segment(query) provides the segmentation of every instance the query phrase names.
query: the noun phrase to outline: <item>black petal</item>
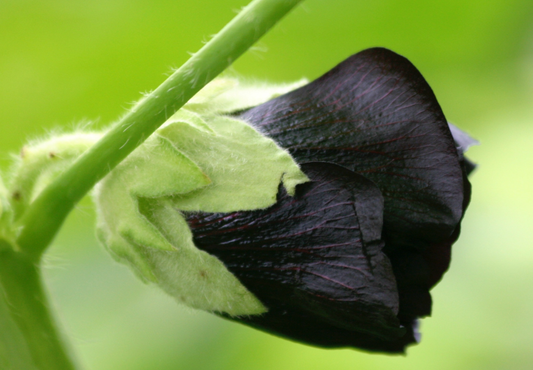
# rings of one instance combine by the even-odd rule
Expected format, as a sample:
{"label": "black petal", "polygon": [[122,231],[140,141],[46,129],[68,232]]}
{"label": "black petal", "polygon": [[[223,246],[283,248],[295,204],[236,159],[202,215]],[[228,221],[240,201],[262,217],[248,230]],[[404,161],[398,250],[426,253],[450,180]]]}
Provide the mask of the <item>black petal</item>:
{"label": "black petal", "polygon": [[[439,279],[449,264],[449,248],[458,235],[458,226],[463,214],[470,189],[466,179],[467,163],[460,158],[445,117],[430,87],[415,67],[406,59],[386,49],[376,48],[366,50],[349,58],[323,76],[308,85],[241,113],[238,117],[251,123],[289,151],[298,162],[321,161],[336,163],[365,176],[378,186],[384,197],[384,229],[385,251],[390,258],[397,278],[400,295],[400,317],[404,325],[412,325],[415,317],[430,314],[431,306],[430,287]],[[440,255],[444,260],[436,264]]]}
{"label": "black petal", "polygon": [[280,187],[277,203],[268,209],[224,214],[195,213],[187,215],[196,246],[218,257],[238,279],[270,309],[265,315],[236,318],[233,319],[276,334],[318,346],[333,347],[353,346],[371,350],[398,352],[414,340],[411,328],[402,328],[398,319],[398,297],[395,280],[388,257],[382,252],[383,244],[381,238],[383,203],[381,193],[373,183],[362,176],[337,165],[325,163],[302,164],[302,169],[312,181],[297,187],[295,196],[291,197]]}

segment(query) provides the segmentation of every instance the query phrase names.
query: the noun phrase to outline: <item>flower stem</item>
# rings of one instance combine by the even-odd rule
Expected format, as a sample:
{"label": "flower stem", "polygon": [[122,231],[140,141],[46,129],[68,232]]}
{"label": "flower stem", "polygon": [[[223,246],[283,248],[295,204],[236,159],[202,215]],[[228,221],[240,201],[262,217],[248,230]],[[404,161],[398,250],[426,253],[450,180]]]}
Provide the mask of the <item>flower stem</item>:
{"label": "flower stem", "polygon": [[[70,370],[75,368],[73,363],[61,340],[53,319],[50,313],[45,292],[43,290],[39,265],[28,259],[23,255],[9,248],[0,248],[0,297],[2,309],[2,316],[0,320],[0,327],[2,331],[0,338],[0,358],[0,367],[10,368]],[[3,366],[2,361],[8,361]]]}
{"label": "flower stem", "polygon": [[279,20],[302,0],[254,0],[196,54],[110,129],[98,142],[77,159],[73,165],[62,173],[40,193],[15,225],[19,232],[16,245],[12,246],[0,240],[0,367],[4,368],[4,362],[9,362],[5,367],[10,368],[40,369],[70,370],[76,368],[64,346],[49,309],[46,296],[41,283],[40,258],[54,237],[71,209],[87,192],[206,84],[219,74],[251,46]]}
{"label": "flower stem", "polygon": [[21,231],[17,240],[17,245],[33,259],[37,260],[48,246],[73,206],[100,180],[162,124],[169,117],[180,108],[198,91],[227,67],[251,46],[279,20],[302,0],[254,0],[246,7],[207,44],[138,105],[109,130],[103,138],[79,158],[75,163],[44,190],[28,209],[20,221]]}

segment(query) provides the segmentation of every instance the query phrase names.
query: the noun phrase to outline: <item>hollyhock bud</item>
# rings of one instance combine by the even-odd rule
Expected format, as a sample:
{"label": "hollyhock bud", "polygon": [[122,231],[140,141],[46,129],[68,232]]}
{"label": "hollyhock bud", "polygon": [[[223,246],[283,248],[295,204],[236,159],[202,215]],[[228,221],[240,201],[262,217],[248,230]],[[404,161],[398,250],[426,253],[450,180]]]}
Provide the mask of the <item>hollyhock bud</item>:
{"label": "hollyhock bud", "polygon": [[143,280],[155,283],[182,303],[297,341],[323,347],[354,347],[372,351],[403,352],[406,346],[418,340],[417,322],[432,311],[429,290],[439,281],[449,265],[451,246],[459,235],[460,223],[471,195],[467,175],[474,167],[462,153],[475,141],[448,123],[430,87],[410,61],[388,50],[377,48],[357,53],[312,83],[278,86],[243,85],[231,79],[218,79],[206,87],[100,183],[95,193],[99,219],[98,236],[116,259],[129,265]]}
{"label": "hollyhock bud", "polygon": [[465,175],[474,167],[462,154],[474,141],[453,126],[449,126],[431,89],[416,68],[406,59],[386,49],[374,48],[354,55],[314,82],[263,104],[240,113],[237,117],[248,122],[288,151],[301,165],[310,182],[297,187],[295,197],[288,197],[281,188],[276,205],[264,210],[226,214],[195,214],[188,217],[196,246],[218,257],[269,309],[264,315],[233,318],[246,324],[293,339],[324,347],[357,347],[372,351],[403,352],[406,345],[417,340],[417,318],[431,314],[431,298],[429,291],[440,279],[449,266],[451,246],[459,234],[460,222],[470,198],[470,185]]}

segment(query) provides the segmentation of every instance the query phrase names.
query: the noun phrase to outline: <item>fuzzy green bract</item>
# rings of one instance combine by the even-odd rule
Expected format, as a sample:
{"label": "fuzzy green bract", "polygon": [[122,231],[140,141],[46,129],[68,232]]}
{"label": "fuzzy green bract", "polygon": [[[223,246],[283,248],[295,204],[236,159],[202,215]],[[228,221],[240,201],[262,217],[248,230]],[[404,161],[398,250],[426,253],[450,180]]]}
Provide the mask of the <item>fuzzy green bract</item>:
{"label": "fuzzy green bract", "polygon": [[288,192],[292,194],[296,185],[307,181],[307,177],[287,152],[244,122],[221,114],[226,112],[245,109],[268,100],[296,86],[287,85],[267,90],[254,88],[229,79],[220,79],[215,81],[172,117],[153,135],[107,176],[96,188],[95,197],[98,213],[98,237],[116,259],[129,265],[144,281],[156,283],[168,293],[180,301],[194,308],[224,313],[234,316],[258,314],[267,311],[262,303],[240,283],[217,258],[197,249],[192,240],[192,234],[180,211],[230,212],[266,208],[275,203],[279,184],[283,183]]}
{"label": "fuzzy green bract", "polygon": [[15,241],[17,232],[17,222],[43,189],[55,179],[57,175],[73,163],[77,158],[97,141],[103,134],[92,132],[75,132],[54,136],[48,139],[31,142],[22,148],[20,156],[14,157],[15,161],[8,176],[7,187],[0,186],[0,236],[6,240],[17,250]]}
{"label": "fuzzy green bract", "polygon": [[45,187],[53,181],[57,175],[73,163],[77,158],[97,141],[102,135],[101,133],[91,132],[76,132],[56,136],[44,141],[37,141],[24,146],[19,156],[16,160],[12,173],[9,189],[15,219],[19,218]]}

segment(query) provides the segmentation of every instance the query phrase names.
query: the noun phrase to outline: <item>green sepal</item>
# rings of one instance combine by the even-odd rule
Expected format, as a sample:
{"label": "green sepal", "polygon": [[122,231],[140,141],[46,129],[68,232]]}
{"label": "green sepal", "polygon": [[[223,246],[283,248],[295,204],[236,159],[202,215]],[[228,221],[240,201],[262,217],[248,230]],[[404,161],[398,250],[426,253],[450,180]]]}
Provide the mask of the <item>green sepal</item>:
{"label": "green sepal", "polygon": [[[279,182],[283,182],[289,194],[293,194],[296,185],[308,181],[290,155],[269,139],[244,122],[230,117],[214,115],[203,116],[207,125],[211,128],[212,133],[196,129],[179,113],[157,133],[172,142],[178,150],[202,166],[214,185],[200,191],[173,197],[173,203],[179,210],[215,212],[227,212],[265,208],[275,203]],[[188,117],[193,113],[183,110]]]}
{"label": "green sepal", "polygon": [[140,213],[138,201],[140,197],[154,198],[189,192],[209,184],[210,180],[193,162],[179,152],[165,139],[157,135],[153,135],[148,140],[131,154],[96,187],[95,196],[98,215],[97,233],[101,241],[112,253],[116,258],[130,265],[144,281],[157,282],[157,278],[154,274],[151,267],[147,265],[142,255],[132,245],[148,246],[155,249],[173,251],[174,247],[147,218]]}
{"label": "green sepal", "polygon": [[103,133],[81,132],[63,134],[52,137],[46,140],[30,143],[23,148],[13,167],[9,189],[9,196],[14,212],[14,219],[17,220],[24,212],[31,203],[48,184],[62,171],[70,166],[75,160],[101,137]]}
{"label": "green sepal", "polygon": [[202,115],[182,109],[147,141],[106,177],[96,189],[95,198],[98,209],[98,236],[117,259],[131,266],[143,280],[154,282],[175,298],[193,308],[226,313],[233,316],[259,314],[267,310],[262,303],[239,282],[218,259],[194,247],[191,232],[181,212],[188,211],[226,212],[264,208],[274,204],[280,181],[292,193],[296,185],[308,180],[289,154],[243,121],[220,115]]}
{"label": "green sepal", "polygon": [[103,134],[94,132],[76,132],[52,137],[46,140],[33,141],[22,148],[19,156],[14,157],[15,160],[8,177],[9,181],[6,187],[0,180],[0,237],[7,241],[14,249],[18,249],[15,241],[17,233],[17,222],[29,206],[46,186],[52,182],[56,176],[71,165],[77,158],[100,138]]}
{"label": "green sepal", "polygon": [[240,111],[256,106],[305,85],[308,81],[305,78],[295,82],[282,84],[274,84],[261,82],[241,80],[229,77],[220,77],[208,84],[183,107],[188,110],[203,114],[214,113],[222,114]]}
{"label": "green sepal", "polygon": [[118,260],[127,264],[145,281],[156,283],[169,294],[190,307],[237,316],[259,314],[267,311],[262,303],[239,282],[218,259],[194,247],[191,233],[182,212],[228,212],[266,208],[274,204],[280,183],[293,195],[297,184],[309,181],[288,153],[245,122],[219,114],[244,109],[263,102],[296,86],[295,84],[265,89],[248,86],[244,89],[235,80],[217,80],[174,115],[144,144],[138,148],[100,183],[94,193],[98,211],[98,237]]}

